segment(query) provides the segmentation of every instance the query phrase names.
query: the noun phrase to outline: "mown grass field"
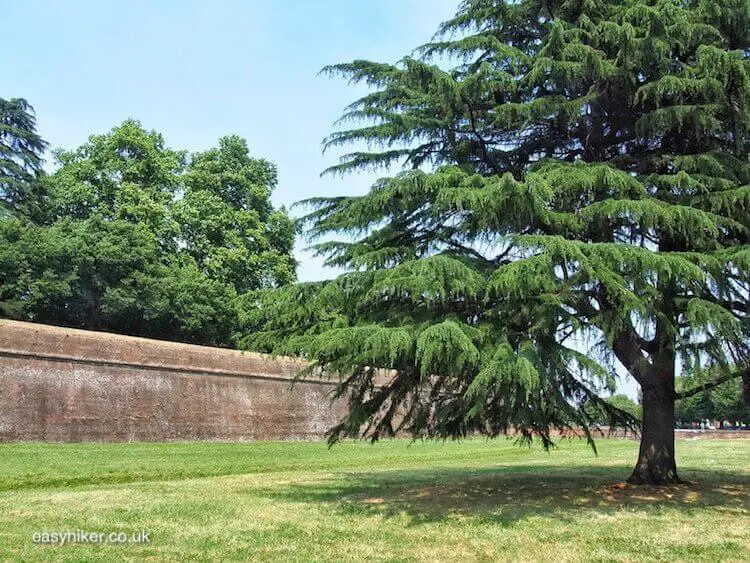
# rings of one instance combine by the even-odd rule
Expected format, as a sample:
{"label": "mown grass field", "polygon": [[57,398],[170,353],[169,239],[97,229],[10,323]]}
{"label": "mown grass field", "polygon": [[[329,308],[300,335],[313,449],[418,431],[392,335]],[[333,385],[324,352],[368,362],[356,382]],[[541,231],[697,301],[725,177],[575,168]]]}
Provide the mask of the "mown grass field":
{"label": "mown grass field", "polygon": [[[379,559],[402,560],[619,560],[750,561],[750,440],[678,441],[681,475],[694,483],[665,490],[617,486],[628,474],[637,453],[637,442],[625,440],[600,440],[598,457],[581,441],[564,442],[549,455],[538,447],[518,447],[511,441],[470,440],[458,443],[412,443],[400,440],[374,444],[347,442],[328,450],[323,443],[286,442],[242,444],[101,444],[67,445],[21,444],[0,446],[0,559],[23,560],[228,560],[233,559],[330,560]],[[33,543],[34,532],[58,531],[149,533],[150,543],[41,545]]]}

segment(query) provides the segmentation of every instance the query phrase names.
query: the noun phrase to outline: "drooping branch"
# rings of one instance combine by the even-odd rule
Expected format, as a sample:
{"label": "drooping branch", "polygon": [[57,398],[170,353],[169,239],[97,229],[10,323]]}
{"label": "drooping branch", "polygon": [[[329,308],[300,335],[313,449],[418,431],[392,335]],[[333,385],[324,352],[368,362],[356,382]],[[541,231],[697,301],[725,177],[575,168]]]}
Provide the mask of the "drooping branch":
{"label": "drooping branch", "polygon": [[685,391],[679,393],[675,393],[675,400],[685,399],[695,395],[712,389],[728,381],[739,378],[746,378],[750,377],[750,367],[746,368],[746,369],[717,377],[710,381]]}

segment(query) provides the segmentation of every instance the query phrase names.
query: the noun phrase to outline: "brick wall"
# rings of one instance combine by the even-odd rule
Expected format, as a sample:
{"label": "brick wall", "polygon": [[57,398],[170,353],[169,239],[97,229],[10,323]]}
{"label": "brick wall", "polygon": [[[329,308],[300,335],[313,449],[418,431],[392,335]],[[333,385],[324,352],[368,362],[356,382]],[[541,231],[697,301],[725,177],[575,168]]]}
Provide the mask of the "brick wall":
{"label": "brick wall", "polygon": [[236,440],[318,438],[344,414],[342,401],[330,402],[332,382],[312,379],[293,382],[294,375],[305,366],[303,362],[288,358],[273,358],[259,354],[5,320],[0,320],[0,441],[51,441],[58,442],[101,441]]}

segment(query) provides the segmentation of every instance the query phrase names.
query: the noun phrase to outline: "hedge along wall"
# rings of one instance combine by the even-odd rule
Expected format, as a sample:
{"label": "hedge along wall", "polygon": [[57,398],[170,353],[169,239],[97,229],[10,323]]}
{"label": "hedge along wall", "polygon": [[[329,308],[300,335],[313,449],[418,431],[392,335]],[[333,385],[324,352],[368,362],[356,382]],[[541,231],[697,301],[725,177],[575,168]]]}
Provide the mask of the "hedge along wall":
{"label": "hedge along wall", "polygon": [[344,414],[344,401],[331,402],[333,383],[319,379],[293,380],[295,375],[305,364],[298,360],[237,351],[5,320],[0,320],[0,441],[43,441],[64,442],[99,441],[244,440],[318,438]]}

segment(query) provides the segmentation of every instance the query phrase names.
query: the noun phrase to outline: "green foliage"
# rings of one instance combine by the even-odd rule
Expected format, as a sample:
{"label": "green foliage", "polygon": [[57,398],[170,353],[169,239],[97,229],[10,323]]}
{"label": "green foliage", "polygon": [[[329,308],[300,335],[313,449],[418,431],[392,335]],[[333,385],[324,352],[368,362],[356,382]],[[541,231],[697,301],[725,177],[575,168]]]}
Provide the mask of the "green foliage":
{"label": "green foliage", "polygon": [[293,223],[284,210],[273,210],[269,198],[277,180],[274,166],[264,160],[250,158],[246,141],[236,136],[221,138],[219,147],[189,156],[167,148],[161,135],[144,130],[137,121],[128,120],[105,135],[93,135],[86,144],[73,151],[57,151],[57,170],[43,179],[46,197],[40,201],[39,225],[18,219],[0,220],[0,301],[5,315],[35,321],[208,344],[229,345],[240,323],[241,303],[237,296],[251,290],[280,285],[295,279],[295,263],[291,255],[295,232]]}
{"label": "green foliage", "polygon": [[[617,394],[604,399],[609,406],[624,412],[638,420],[642,420],[642,406],[636,403],[626,395],[622,394]],[[590,405],[584,405],[583,409],[589,409],[592,418],[601,424],[608,425],[611,423],[610,412],[600,406]]]}
{"label": "green foliage", "polygon": [[[434,40],[394,65],[359,61],[327,67],[326,71],[369,86],[372,91],[349,106],[340,123],[352,126],[328,137],[326,146],[358,145],[328,172],[336,173],[403,163],[408,170],[377,182],[366,196],[310,199],[309,235],[329,239],[315,246],[330,264],[351,270],[337,279],[258,295],[245,344],[259,350],[303,354],[324,371],[340,373],[339,393],[348,395],[351,413],[330,435],[387,435],[400,428],[417,436],[457,437],[473,431],[495,435],[511,427],[549,442],[553,429],[590,428],[603,421],[634,426],[637,418],[630,406],[606,400],[622,367],[642,385],[644,393],[672,400],[677,365],[685,375],[708,369],[721,376],[746,371],[750,330],[750,61],[750,11],[743,0],[724,2],[661,0],[523,1],[466,0]],[[435,59],[453,65],[445,70],[434,63]],[[330,242],[336,234],[350,239]]]}
{"label": "green foliage", "polygon": [[219,147],[194,155],[184,179],[186,192],[175,205],[173,218],[179,226],[181,246],[211,278],[231,283],[239,293],[263,287],[280,285],[294,281],[296,264],[291,256],[295,233],[293,223],[284,210],[274,212],[269,197],[276,184],[276,168],[267,161],[251,158],[245,140],[235,136],[221,138]]}
{"label": "green foliage", "polygon": [[34,215],[36,208],[36,200],[41,194],[38,181],[43,172],[43,164],[42,155],[48,145],[36,132],[36,121],[32,107],[23,98],[15,98],[8,100],[0,98],[0,218],[12,214]]}
{"label": "green foliage", "polygon": [[[676,406],[676,418],[684,424],[707,419],[711,421],[729,421],[733,424],[737,422],[750,422],[750,406],[742,399],[742,382],[735,380],[730,380],[705,392],[677,401]],[[710,382],[711,374],[706,371],[688,375],[678,379],[677,386],[678,390],[686,389]]]}

